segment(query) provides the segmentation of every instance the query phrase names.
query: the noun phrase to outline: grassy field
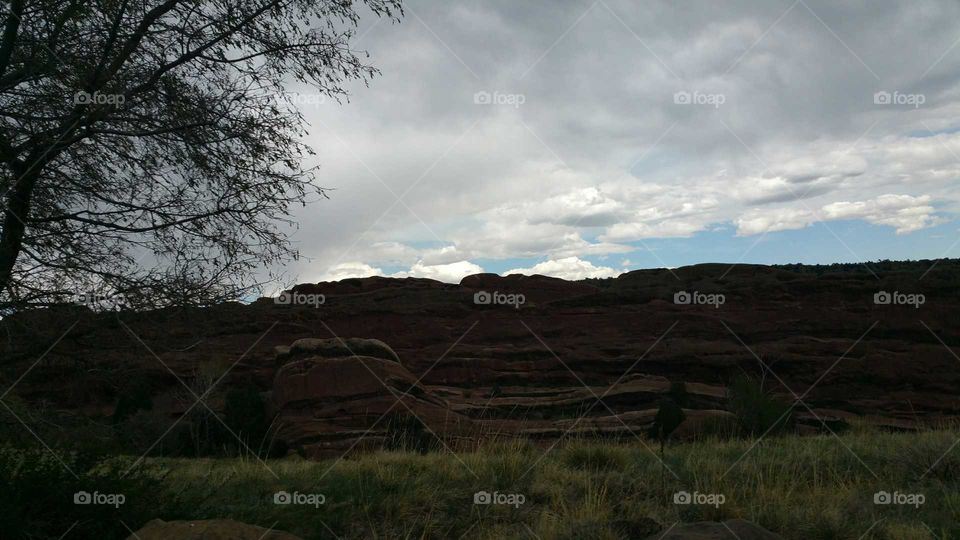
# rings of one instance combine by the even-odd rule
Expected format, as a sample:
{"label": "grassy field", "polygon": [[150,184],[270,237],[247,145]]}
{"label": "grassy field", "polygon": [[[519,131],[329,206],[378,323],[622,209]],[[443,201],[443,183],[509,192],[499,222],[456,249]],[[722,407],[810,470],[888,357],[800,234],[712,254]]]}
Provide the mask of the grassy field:
{"label": "grassy field", "polygon": [[[952,449],[959,432],[950,430],[909,434],[852,431],[840,436],[780,437],[766,439],[754,446],[752,440],[710,440],[668,446],[665,473],[655,455],[637,440],[620,444],[572,441],[544,454],[544,449],[524,444],[494,444],[473,452],[424,454],[395,452],[369,454],[342,461],[311,462],[298,459],[260,461],[256,459],[151,459],[148,485],[110,487],[132,460],[124,458],[94,466],[82,480],[102,492],[130,490],[124,507],[96,519],[121,521],[135,530],[147,518],[180,519],[230,518],[290,532],[306,538],[641,538],[679,522],[744,518],[793,539],[960,538],[960,448]],[[901,504],[875,504],[876,493],[887,492]],[[476,492],[489,492],[493,504],[475,504]],[[278,492],[288,492],[292,504],[275,504]],[[81,525],[93,525],[93,519],[81,519]],[[694,504],[677,504],[688,497]]]}
{"label": "grassy field", "polygon": [[[342,537],[411,538],[628,538],[680,522],[743,517],[791,538],[960,538],[960,450],[944,455],[959,437],[956,431],[936,431],[919,434],[849,433],[838,439],[832,436],[771,438],[755,446],[750,440],[712,441],[673,445],[666,450],[666,472],[655,455],[638,441],[616,445],[573,441],[548,453],[532,445],[502,444],[463,454],[380,453],[338,462],[231,460],[160,460],[157,464],[167,471],[160,500],[171,500],[171,518],[227,517],[284,530],[309,538]],[[275,505],[274,496],[279,490],[313,503],[308,494],[323,494],[323,504]],[[474,504],[476,492],[498,493],[499,504]],[[878,492],[888,492],[894,504],[875,504]]]}

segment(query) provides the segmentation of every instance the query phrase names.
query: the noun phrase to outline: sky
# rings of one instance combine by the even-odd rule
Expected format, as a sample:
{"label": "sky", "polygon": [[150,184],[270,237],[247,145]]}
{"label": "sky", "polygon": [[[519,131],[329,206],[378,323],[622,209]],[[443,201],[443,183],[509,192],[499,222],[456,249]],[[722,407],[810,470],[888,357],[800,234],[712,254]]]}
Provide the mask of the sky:
{"label": "sky", "polygon": [[339,103],[314,95],[308,87],[290,86],[309,124],[306,142],[315,149],[320,183],[330,195],[296,211],[293,241],[302,258],[285,269],[294,282],[313,282],[374,275],[427,277],[453,283],[478,272],[542,274],[565,278],[612,277],[629,270],[703,263],[823,263],[958,256],[960,193],[960,3],[951,0],[902,2],[790,0],[773,2],[574,0],[496,0],[444,2],[412,0],[400,24],[364,15],[353,43],[382,73],[368,85],[350,85],[350,102]]}

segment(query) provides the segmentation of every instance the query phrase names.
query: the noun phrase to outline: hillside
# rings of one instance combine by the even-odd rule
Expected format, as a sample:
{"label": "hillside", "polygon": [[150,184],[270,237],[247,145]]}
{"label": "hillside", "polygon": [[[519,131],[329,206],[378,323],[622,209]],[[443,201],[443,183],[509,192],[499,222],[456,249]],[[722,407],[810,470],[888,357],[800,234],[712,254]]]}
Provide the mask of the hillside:
{"label": "hillside", "polygon": [[[77,305],[23,312],[3,320],[2,373],[18,402],[108,426],[120,403],[125,418],[138,411],[158,426],[142,436],[148,440],[174,423],[194,427],[197,403],[202,394],[209,409],[222,415],[230,389],[252,388],[260,395],[274,437],[289,451],[317,459],[388,444],[398,424],[433,433],[452,446],[494,436],[521,437],[546,446],[564,436],[632,439],[650,428],[659,403],[673,383],[685,383],[685,422],[675,436],[682,438],[731,420],[726,387],[739,376],[749,375],[782,402],[794,404],[793,417],[800,433],[840,431],[854,421],[902,431],[940,423],[960,416],[960,362],[950,347],[960,343],[960,261],[944,260],[870,265],[825,267],[704,264],[684,268],[633,271],[614,279],[571,282],[540,276],[473,275],[454,285],[423,279],[365,278],[296,286],[283,304],[266,297],[248,305],[234,304],[141,313],[119,312],[96,313]],[[896,293],[891,304],[874,303],[879,292]],[[692,304],[675,304],[675,294],[689,292]]]}

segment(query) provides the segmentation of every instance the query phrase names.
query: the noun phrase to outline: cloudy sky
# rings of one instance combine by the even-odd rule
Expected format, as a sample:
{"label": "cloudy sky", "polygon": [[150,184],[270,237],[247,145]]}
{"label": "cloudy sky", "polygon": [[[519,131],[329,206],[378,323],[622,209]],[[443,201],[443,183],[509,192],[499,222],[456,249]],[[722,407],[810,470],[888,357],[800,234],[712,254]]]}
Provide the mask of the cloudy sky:
{"label": "cloudy sky", "polygon": [[701,262],[820,263],[958,256],[960,193],[960,3],[951,0],[900,2],[800,0],[687,2],[606,0],[463,0],[452,2],[412,0],[400,25],[367,17],[361,23],[355,43],[383,73],[367,87],[355,85],[349,104],[311,99],[308,89],[292,87],[310,124],[309,138],[331,199],[316,202],[296,213],[300,226],[293,237],[304,258],[286,271],[299,282],[371,275],[418,276],[454,282],[477,271],[539,273],[572,279],[611,276],[637,268],[682,266]]}

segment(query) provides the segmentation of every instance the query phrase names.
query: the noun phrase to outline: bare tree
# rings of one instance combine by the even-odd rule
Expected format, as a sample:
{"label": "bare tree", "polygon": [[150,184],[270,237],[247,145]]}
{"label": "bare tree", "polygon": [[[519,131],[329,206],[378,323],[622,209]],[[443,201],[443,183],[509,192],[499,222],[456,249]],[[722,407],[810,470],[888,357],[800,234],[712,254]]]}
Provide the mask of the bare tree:
{"label": "bare tree", "polygon": [[92,286],[124,295],[146,305],[164,305],[177,300],[198,303],[237,296],[251,284],[252,270],[296,257],[286,234],[291,208],[325,192],[302,159],[312,151],[300,142],[305,121],[284,89],[288,83],[307,84],[318,94],[340,102],[351,79],[367,83],[377,72],[349,45],[359,22],[358,6],[396,22],[402,15],[401,0],[11,0],[4,8],[0,60],[0,304],[56,302]]}

